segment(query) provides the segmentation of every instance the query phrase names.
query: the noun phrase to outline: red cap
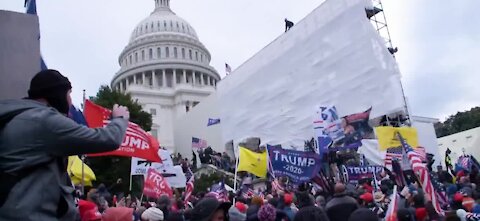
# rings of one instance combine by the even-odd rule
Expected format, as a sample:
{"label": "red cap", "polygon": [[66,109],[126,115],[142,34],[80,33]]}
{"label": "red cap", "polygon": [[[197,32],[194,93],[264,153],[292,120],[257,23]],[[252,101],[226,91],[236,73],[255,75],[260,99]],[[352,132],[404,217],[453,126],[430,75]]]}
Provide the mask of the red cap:
{"label": "red cap", "polygon": [[293,198],[292,194],[285,194],[284,197],[284,203],[287,205],[291,204],[293,202]]}
{"label": "red cap", "polygon": [[368,203],[369,203],[373,202],[373,197],[372,193],[368,192],[367,192],[363,194],[359,197],[359,198]]}
{"label": "red cap", "polygon": [[236,202],[235,205],[236,208],[242,213],[246,213],[247,208],[245,204],[240,202]]}
{"label": "red cap", "polygon": [[363,188],[364,188],[366,192],[373,192],[373,187],[367,183],[364,183]]}
{"label": "red cap", "polygon": [[416,218],[418,221],[422,221],[426,219],[427,215],[427,211],[426,208],[417,208],[415,212]]}
{"label": "red cap", "polygon": [[79,211],[81,218],[82,221],[88,221],[101,220],[102,218],[101,214],[99,213],[98,208],[95,203],[89,201],[83,200],[79,200]]}
{"label": "red cap", "polygon": [[463,194],[462,194],[458,192],[454,194],[453,199],[455,202],[462,202],[464,197]]}

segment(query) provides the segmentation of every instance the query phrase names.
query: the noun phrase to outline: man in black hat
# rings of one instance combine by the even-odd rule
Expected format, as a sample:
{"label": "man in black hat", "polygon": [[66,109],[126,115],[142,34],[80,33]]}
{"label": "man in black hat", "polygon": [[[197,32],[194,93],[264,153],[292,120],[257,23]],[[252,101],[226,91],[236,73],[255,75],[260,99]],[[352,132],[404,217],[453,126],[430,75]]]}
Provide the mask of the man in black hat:
{"label": "man in black hat", "polygon": [[76,220],[78,216],[72,194],[74,190],[66,170],[66,156],[111,151],[117,149],[123,141],[128,123],[129,113],[126,107],[116,105],[113,109],[111,123],[101,129],[92,129],[78,124],[66,117],[71,103],[70,93],[72,87],[70,81],[56,70],[45,70],[36,74],[31,81],[26,99],[0,101],[0,220]]}

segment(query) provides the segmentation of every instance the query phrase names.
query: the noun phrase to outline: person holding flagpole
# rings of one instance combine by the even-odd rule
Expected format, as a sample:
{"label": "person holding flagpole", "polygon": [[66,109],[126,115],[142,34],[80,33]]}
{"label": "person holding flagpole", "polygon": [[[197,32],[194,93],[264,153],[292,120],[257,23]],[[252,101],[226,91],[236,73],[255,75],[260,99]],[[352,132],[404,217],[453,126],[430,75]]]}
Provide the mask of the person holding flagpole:
{"label": "person holding flagpole", "polygon": [[125,136],[129,117],[129,113],[126,107],[115,105],[113,109],[111,122],[103,128],[92,129],[78,124],[66,116],[71,105],[71,99],[70,95],[72,87],[70,81],[58,71],[49,69],[37,73],[31,81],[26,99],[0,101],[0,214],[1,220],[76,220],[78,214],[74,201],[73,194],[74,190],[67,172],[67,156],[111,151],[119,148]]}

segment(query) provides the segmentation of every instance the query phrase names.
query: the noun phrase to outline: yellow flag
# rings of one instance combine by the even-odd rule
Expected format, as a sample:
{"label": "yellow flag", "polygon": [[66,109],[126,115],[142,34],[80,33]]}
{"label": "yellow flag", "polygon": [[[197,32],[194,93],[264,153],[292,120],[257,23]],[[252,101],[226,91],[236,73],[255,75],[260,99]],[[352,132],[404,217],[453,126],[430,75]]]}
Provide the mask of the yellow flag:
{"label": "yellow flag", "polygon": [[258,153],[251,151],[248,149],[243,147],[239,147],[239,162],[237,170],[240,171],[245,171],[253,174],[259,177],[266,177],[267,169],[267,153],[266,151],[262,153]]}
{"label": "yellow flag", "polygon": [[[82,181],[82,166],[83,162],[81,160],[78,156],[69,156],[68,158],[68,162],[67,171],[72,181],[75,185],[80,185]],[[96,180],[96,176],[92,170],[88,165],[84,164],[84,174],[85,186],[92,186],[92,181]]]}
{"label": "yellow flag", "polygon": [[417,131],[415,128],[409,127],[376,127],[375,129],[377,137],[378,137],[379,149],[382,150],[387,150],[388,148],[401,146],[401,144],[397,136],[397,132],[401,134],[401,136],[405,139],[408,144],[414,148],[418,147],[418,138]]}

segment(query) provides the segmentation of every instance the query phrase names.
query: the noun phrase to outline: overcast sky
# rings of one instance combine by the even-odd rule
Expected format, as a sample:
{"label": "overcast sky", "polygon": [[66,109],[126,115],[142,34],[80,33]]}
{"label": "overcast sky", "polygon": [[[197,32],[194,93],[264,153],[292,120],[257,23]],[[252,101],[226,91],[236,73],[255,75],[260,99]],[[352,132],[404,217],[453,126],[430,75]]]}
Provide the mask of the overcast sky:
{"label": "overcast sky", "polygon": [[[456,1],[418,0],[384,0],[383,2],[389,27],[394,45],[398,47],[397,59],[403,76],[403,83],[413,115],[438,118],[443,121],[448,115],[480,105],[480,89],[476,86],[480,80],[480,75],[476,69],[480,60],[480,13],[476,13],[480,5],[480,1],[474,0]],[[95,95],[100,85],[109,83],[115,72],[119,69],[118,56],[128,42],[131,32],[138,23],[154,10],[154,0],[81,0],[46,1],[38,0],[37,9],[40,18],[42,55],[49,68],[59,69],[73,82],[74,90],[73,95],[76,105],[81,102],[82,90],[86,89],[88,96]],[[171,7],[176,14],[185,19],[194,27],[200,39],[212,54],[212,64],[223,77],[225,61],[235,68],[283,33],[284,25],[283,21],[286,17],[295,22],[299,21],[320,4],[323,0],[300,0],[296,1],[280,0],[243,0],[239,1],[223,0],[171,0]],[[24,12],[23,0],[10,0],[0,2],[0,9]]]}

